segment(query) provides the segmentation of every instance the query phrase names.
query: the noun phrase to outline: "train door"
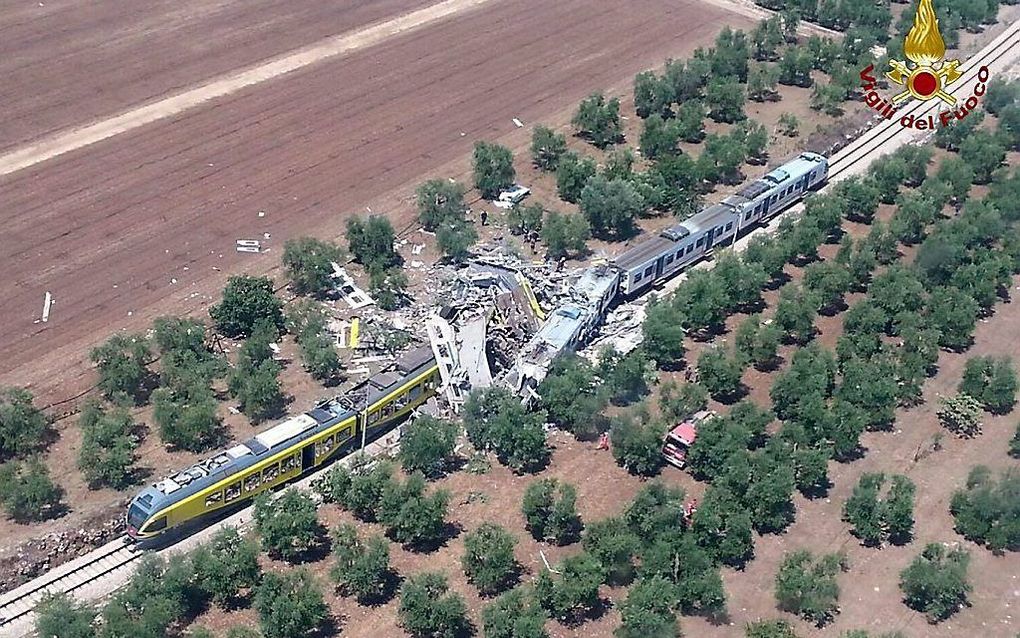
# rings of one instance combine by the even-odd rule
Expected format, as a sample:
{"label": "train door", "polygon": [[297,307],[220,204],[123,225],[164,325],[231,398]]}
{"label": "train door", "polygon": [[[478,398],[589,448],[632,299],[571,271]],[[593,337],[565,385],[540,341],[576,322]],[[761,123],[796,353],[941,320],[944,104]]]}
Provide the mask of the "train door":
{"label": "train door", "polygon": [[663,273],[664,269],[664,262],[665,256],[661,256],[656,260],[655,280],[661,277]]}
{"label": "train door", "polygon": [[705,249],[707,253],[712,250],[713,246],[713,242],[715,234],[715,226],[708,231],[706,239]]}
{"label": "train door", "polygon": [[771,207],[772,199],[769,195],[761,202],[762,210],[759,219],[764,220],[769,218],[769,211]]}
{"label": "train door", "polygon": [[306,471],[314,466],[315,454],[315,444],[310,444],[302,448],[302,472]]}

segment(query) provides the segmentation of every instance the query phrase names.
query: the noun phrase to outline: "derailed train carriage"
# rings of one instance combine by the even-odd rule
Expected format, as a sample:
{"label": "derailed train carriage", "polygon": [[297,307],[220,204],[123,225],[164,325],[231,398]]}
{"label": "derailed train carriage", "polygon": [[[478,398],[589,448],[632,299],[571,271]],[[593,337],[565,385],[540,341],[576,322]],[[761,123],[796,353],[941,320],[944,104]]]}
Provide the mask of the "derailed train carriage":
{"label": "derailed train carriage", "polygon": [[799,200],[808,192],[824,184],[828,174],[828,161],[823,155],[806,152],[745,186],[719,203],[712,204],[690,218],[661,232],[658,236],[637,244],[612,260],[621,274],[620,288],[624,295],[633,296],[651,287],[656,281],[670,277],[709,254],[716,247],[733,241],[740,232],[767,221]]}
{"label": "derailed train carriage", "polygon": [[[733,241],[739,234],[767,221],[825,183],[828,176],[828,159],[816,153],[805,152],[742,188],[719,203],[710,205],[690,218],[663,231],[659,235],[636,244],[604,266],[588,268],[577,282],[578,301],[561,306],[551,313],[552,318],[521,350],[514,364],[500,380],[518,392],[526,403],[538,397],[535,391],[557,357],[575,350],[595,329],[609,305],[622,298],[634,297],[650,289],[654,283],[668,279],[711,254],[714,248]],[[598,286],[582,286],[585,280],[598,281]]]}
{"label": "derailed train carriage", "polygon": [[391,367],[374,375],[345,394],[323,402],[307,412],[290,418],[247,440],[145,488],[130,503],[127,516],[127,534],[134,540],[153,538],[185,523],[201,519],[237,506],[268,490],[291,481],[353,449],[364,435],[369,440],[387,431],[435,394],[440,383],[439,369],[430,348],[421,348],[409,352]]}

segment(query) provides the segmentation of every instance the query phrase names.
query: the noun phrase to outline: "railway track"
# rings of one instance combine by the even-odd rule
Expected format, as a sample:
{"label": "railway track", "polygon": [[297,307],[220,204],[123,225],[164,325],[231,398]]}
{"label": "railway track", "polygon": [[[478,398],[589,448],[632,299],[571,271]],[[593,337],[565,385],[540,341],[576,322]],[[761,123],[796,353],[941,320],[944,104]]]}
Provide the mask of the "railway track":
{"label": "railway track", "polygon": [[[913,100],[905,107],[896,111],[895,119],[872,128],[839,151],[830,159],[830,182],[844,179],[864,160],[871,158],[873,154],[880,151],[882,147],[901,135],[914,133],[900,126],[899,120],[908,115],[916,117],[939,112],[942,102],[934,100],[925,102]],[[998,36],[978,53],[966,62],[966,67],[961,77],[949,93],[959,98],[966,99],[972,89],[981,67],[994,65],[1011,51],[1015,52],[1020,46],[1020,20],[1009,25],[1003,33]],[[881,69],[876,69],[874,73],[877,77]],[[982,108],[980,102],[977,108]]]}
{"label": "railway track", "polygon": [[[32,612],[47,595],[58,593],[76,594],[87,599],[89,586],[113,577],[132,568],[133,564],[146,553],[133,545],[126,545],[124,539],[117,539],[93,552],[63,565],[32,581],[0,597],[0,636],[21,637],[32,633]],[[915,131],[902,129],[897,120],[907,115],[920,116],[938,112],[940,103],[914,101],[896,112],[897,119],[880,123],[835,153],[830,160],[830,183],[842,180],[860,170],[883,151],[883,146],[891,145],[897,138],[916,135]],[[1012,51],[1015,56],[1020,49],[1020,20],[1008,26],[1006,30],[967,61],[967,67],[951,94],[965,98],[972,90],[980,68],[984,66],[991,67]]]}
{"label": "railway track", "polygon": [[40,602],[51,594],[66,593],[70,594],[86,587],[90,584],[125,569],[132,563],[145,554],[134,545],[126,544],[124,537],[113,541],[89,554],[62,565],[34,580],[0,597],[0,634],[5,635],[5,628],[17,623],[31,613]]}

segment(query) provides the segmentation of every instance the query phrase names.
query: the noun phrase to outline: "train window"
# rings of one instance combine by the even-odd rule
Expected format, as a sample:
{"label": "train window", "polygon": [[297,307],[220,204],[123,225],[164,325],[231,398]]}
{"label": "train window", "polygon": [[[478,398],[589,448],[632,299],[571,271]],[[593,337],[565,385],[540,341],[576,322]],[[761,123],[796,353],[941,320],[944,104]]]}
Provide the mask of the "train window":
{"label": "train window", "polygon": [[705,237],[702,237],[697,240],[696,245],[697,247],[701,247],[704,243],[705,239]]}
{"label": "train window", "polygon": [[263,469],[263,482],[267,483],[274,480],[279,474],[279,464],[274,464]]}
{"label": "train window", "polygon": [[413,401],[417,400],[422,394],[422,388],[421,384],[417,384],[411,388],[408,394],[410,400]]}
{"label": "train window", "polygon": [[322,444],[323,450],[323,454],[327,454],[333,449],[334,445],[335,438],[332,434],[324,440]]}
{"label": "train window", "polygon": [[755,211],[749,211],[745,214],[744,219],[745,223],[746,222],[750,220]]}
{"label": "train window", "polygon": [[283,460],[281,471],[286,473],[292,470],[298,466],[298,456],[299,455],[295,454]]}
{"label": "train window", "polygon": [[646,268],[644,272],[644,276],[651,276],[654,270],[654,266],[650,266]]}
{"label": "train window", "polygon": [[213,506],[219,503],[223,500],[223,491],[217,491],[207,496],[205,500],[205,506],[208,507]]}
{"label": "train window", "polygon": [[249,492],[255,490],[261,485],[261,473],[257,472],[247,477],[244,481],[244,491]]}
{"label": "train window", "polygon": [[636,283],[642,280],[642,275],[640,272],[635,275],[633,280],[635,284]]}
{"label": "train window", "polygon": [[237,499],[240,495],[241,491],[241,483],[237,482],[230,485],[226,488],[226,502],[230,502]]}
{"label": "train window", "polygon": [[669,254],[665,259],[665,263],[666,265],[671,264],[674,260],[674,256],[673,254]]}
{"label": "train window", "polygon": [[408,397],[406,391],[395,397],[394,404],[397,410],[404,408],[408,402]]}
{"label": "train window", "polygon": [[733,224],[734,223],[731,222],[727,223],[725,229],[727,232],[731,230],[732,230]]}
{"label": "train window", "polygon": [[374,412],[368,414],[367,421],[368,424],[372,424],[378,421],[381,415],[381,411],[377,410]]}
{"label": "train window", "polygon": [[163,516],[156,520],[145,529],[146,532],[153,532],[160,531],[166,528],[167,524],[167,517]]}
{"label": "train window", "polygon": [[694,247],[693,243],[692,245],[688,245],[686,252],[688,254],[689,254],[693,251]]}

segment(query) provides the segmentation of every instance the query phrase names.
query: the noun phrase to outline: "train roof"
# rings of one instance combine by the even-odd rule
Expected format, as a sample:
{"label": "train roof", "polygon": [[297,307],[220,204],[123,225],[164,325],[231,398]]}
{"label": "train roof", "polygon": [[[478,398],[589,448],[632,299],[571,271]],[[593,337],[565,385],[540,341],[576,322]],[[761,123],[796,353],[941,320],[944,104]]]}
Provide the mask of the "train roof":
{"label": "train roof", "polygon": [[660,236],[651,237],[634,245],[613,259],[614,263],[619,267],[625,270],[631,270],[643,265],[650,260],[658,256],[677,242],[666,238],[660,235]]}
{"label": "train roof", "polygon": [[691,234],[694,235],[707,231],[712,228],[724,223],[734,214],[735,209],[732,205],[725,203],[717,203],[709,206],[686,221],[684,225],[689,229]]}
{"label": "train roof", "polygon": [[317,433],[356,415],[358,411],[384,397],[407,378],[420,374],[434,359],[431,348],[424,347],[410,351],[404,355],[389,369],[381,371],[355,386],[348,393],[323,401],[307,412],[291,417],[244,441],[157,482],[143,490],[132,502],[140,504],[149,512],[161,509],[170,503],[186,498],[274,454],[282,451]]}

